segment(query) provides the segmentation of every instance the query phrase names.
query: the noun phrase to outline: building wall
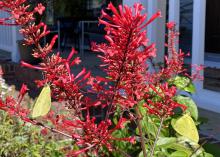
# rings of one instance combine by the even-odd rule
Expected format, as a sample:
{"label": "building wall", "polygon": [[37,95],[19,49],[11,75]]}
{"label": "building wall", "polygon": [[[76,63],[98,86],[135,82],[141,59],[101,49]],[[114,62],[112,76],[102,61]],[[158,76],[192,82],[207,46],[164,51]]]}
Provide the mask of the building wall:
{"label": "building wall", "polygon": [[[10,51],[9,52],[11,51],[12,41],[13,40],[12,37],[12,27],[9,27],[0,25],[0,33],[1,31],[0,36],[0,48],[6,51]],[[7,15],[5,12],[0,12],[0,18],[4,18],[8,16]]]}
{"label": "building wall", "polygon": [[[20,57],[20,56],[18,51],[17,40],[21,39],[21,35],[19,35],[18,28],[19,27],[13,26],[1,26],[0,24],[0,49],[8,52],[12,54],[11,55],[12,61],[17,62],[19,61]],[[2,18],[7,17],[7,13],[3,12],[0,12],[0,17]]]}

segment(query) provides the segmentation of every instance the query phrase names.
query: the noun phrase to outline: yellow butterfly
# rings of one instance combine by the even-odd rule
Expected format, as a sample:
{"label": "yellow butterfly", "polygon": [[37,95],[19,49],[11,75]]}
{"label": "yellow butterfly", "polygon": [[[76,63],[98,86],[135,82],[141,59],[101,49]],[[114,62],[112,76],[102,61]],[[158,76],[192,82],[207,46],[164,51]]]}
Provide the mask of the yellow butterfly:
{"label": "yellow butterfly", "polygon": [[49,85],[46,85],[42,90],[34,105],[34,107],[32,111],[32,118],[41,117],[39,116],[44,116],[50,111],[51,105],[51,90]]}
{"label": "yellow butterfly", "polygon": [[176,132],[185,137],[197,143],[199,142],[199,136],[198,131],[194,122],[192,118],[187,114],[185,114],[174,122],[173,123],[172,125]]}

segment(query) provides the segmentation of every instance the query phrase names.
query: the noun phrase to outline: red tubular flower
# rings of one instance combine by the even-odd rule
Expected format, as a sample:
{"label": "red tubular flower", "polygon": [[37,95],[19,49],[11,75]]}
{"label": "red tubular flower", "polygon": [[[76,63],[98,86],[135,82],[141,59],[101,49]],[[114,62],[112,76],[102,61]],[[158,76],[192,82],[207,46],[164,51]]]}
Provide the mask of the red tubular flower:
{"label": "red tubular flower", "polygon": [[33,69],[41,70],[45,70],[45,68],[44,67],[34,66],[30,64],[23,61],[21,61],[21,66],[22,66]]}
{"label": "red tubular flower", "polygon": [[21,101],[22,100],[24,96],[27,92],[29,89],[28,90],[27,85],[24,84],[23,83],[19,93],[18,97]]}
{"label": "red tubular flower", "polygon": [[40,3],[35,7],[34,11],[39,13],[41,16],[45,10],[45,7]]}
{"label": "red tubular flower", "polygon": [[174,29],[176,24],[174,23],[176,22],[169,22],[166,24],[168,29],[170,30]]}

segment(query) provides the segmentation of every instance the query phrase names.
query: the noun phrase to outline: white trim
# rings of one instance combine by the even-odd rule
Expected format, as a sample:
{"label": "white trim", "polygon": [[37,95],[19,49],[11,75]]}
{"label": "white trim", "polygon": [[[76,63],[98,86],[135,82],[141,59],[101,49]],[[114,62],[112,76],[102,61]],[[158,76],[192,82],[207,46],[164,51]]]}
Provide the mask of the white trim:
{"label": "white trim", "polygon": [[164,61],[165,47],[164,48],[165,41],[165,37],[166,25],[165,27],[166,19],[166,6],[167,0],[160,1],[156,0],[151,0],[149,1],[148,2],[148,16],[149,18],[154,15],[157,11],[161,11],[162,17],[162,18],[157,19],[148,26],[148,37],[150,41],[150,43],[154,43],[156,44],[157,52],[156,62],[162,62]]}
{"label": "white trim", "polygon": [[[206,63],[204,59],[205,59],[204,54],[205,56],[205,33],[206,13],[206,0],[194,0],[193,11],[193,40],[192,59],[192,64],[196,64],[198,65]],[[199,81],[201,82],[197,83],[196,82],[197,92],[193,97],[197,103],[199,107],[212,111],[220,113],[220,93],[209,90],[204,89],[203,85],[204,81]]]}
{"label": "white trim", "polygon": [[179,31],[180,17],[180,0],[169,0],[169,21],[172,21],[176,23],[176,27],[177,31]]}
{"label": "white trim", "polygon": [[[157,21],[155,21],[151,23],[148,27],[148,31],[147,34],[148,32],[148,37],[151,43],[155,43],[156,42],[156,38],[157,30],[156,31],[157,25]],[[148,13],[148,17],[151,17],[154,13],[155,15],[155,13],[158,9],[158,4],[157,0],[151,0],[149,1],[148,2],[148,9],[147,7]]]}
{"label": "white trim", "polygon": [[193,96],[193,98],[199,107],[207,110],[215,112],[220,113],[220,94],[219,92],[215,92],[210,90],[203,89],[198,91],[197,90],[197,94]]}
{"label": "white trim", "polygon": [[219,70],[220,66],[220,62],[208,61],[206,59],[204,63],[205,67],[216,68],[218,68]]}
{"label": "white trim", "polygon": [[18,41],[18,27],[14,26],[12,28],[12,50],[11,55],[12,61],[17,62],[21,61],[20,60],[20,54],[18,48],[17,39]]}
{"label": "white trim", "polygon": [[[206,0],[194,0],[193,7],[193,28],[192,53],[192,64],[203,65],[204,65],[204,60],[205,42],[205,23],[206,17],[205,19],[206,13]],[[196,82],[196,86],[198,90],[198,91],[203,89],[203,81],[199,81],[201,82]]]}
{"label": "white trim", "polygon": [[[169,0],[169,20],[167,21],[171,22],[175,22],[176,26],[175,28],[177,32],[179,32],[180,22],[180,0]],[[179,44],[177,41],[176,46],[177,51],[179,48]]]}

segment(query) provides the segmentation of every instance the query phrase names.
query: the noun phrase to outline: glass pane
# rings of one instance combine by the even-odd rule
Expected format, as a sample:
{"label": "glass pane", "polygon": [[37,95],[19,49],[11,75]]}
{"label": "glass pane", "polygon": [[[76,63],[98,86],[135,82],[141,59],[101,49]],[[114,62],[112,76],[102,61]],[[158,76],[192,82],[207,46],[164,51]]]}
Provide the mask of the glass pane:
{"label": "glass pane", "polygon": [[213,0],[211,1],[207,1],[206,4],[207,4],[206,9],[206,34],[205,47],[205,65],[206,67],[204,73],[204,88],[211,90],[218,91],[220,91],[220,16],[219,12],[220,8],[220,1],[218,0]]}
{"label": "glass pane", "polygon": [[[180,40],[179,38],[180,42],[179,48],[183,50],[186,54],[189,53],[191,54],[192,52],[192,38],[193,20],[193,0],[180,0]],[[191,55],[185,58],[185,64],[188,69],[189,69],[189,73],[191,70],[190,66],[191,64],[191,56],[193,55]]]}

